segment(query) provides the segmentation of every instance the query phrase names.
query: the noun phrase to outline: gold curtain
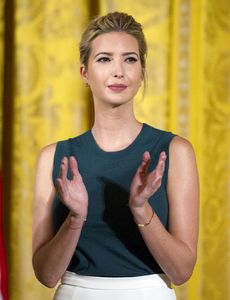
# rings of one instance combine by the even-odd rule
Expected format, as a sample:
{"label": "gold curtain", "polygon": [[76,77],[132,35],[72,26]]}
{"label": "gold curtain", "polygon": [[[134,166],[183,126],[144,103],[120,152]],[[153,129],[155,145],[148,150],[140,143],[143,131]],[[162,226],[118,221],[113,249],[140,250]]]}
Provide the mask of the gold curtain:
{"label": "gold curtain", "polygon": [[116,10],[128,12],[143,24],[149,48],[147,62],[148,84],[143,100],[140,92],[134,105],[138,119],[160,128],[172,131],[190,139],[196,151],[200,177],[201,193],[200,232],[198,252],[198,261],[192,278],[184,285],[176,288],[178,300],[220,300],[230,298],[230,261],[229,257],[230,211],[230,191],[229,186],[230,176],[230,4],[224,0],[172,0],[140,0],[135,2],[130,0],[105,0],[91,1],[69,0],[15,0],[14,5],[7,1],[0,0],[0,10],[6,4],[5,26],[8,30],[0,46],[7,45],[5,57],[3,116],[3,163],[5,194],[7,213],[8,256],[10,269],[10,300],[50,299],[53,291],[41,286],[34,277],[31,262],[31,237],[33,181],[36,157],[40,148],[49,143],[75,135],[87,129],[91,125],[92,111],[87,88],[83,86],[79,74],[79,60],[77,46],[83,29],[91,16]]}
{"label": "gold curtain", "polygon": [[[76,135],[88,128],[89,124],[88,116],[89,110],[88,92],[81,82],[79,74],[78,43],[82,29],[88,21],[89,17],[88,7],[84,1],[66,0],[38,1],[18,0],[14,2],[13,39],[12,44],[14,49],[8,49],[13,52],[14,61],[13,70],[13,86],[12,117],[13,128],[11,144],[12,156],[7,158],[11,161],[10,172],[11,181],[6,183],[11,191],[10,195],[9,216],[9,260],[10,270],[9,274],[10,284],[10,300],[50,299],[53,291],[41,286],[34,277],[31,262],[32,204],[32,198],[36,160],[39,150],[47,144]],[[9,5],[8,9],[13,8]]]}

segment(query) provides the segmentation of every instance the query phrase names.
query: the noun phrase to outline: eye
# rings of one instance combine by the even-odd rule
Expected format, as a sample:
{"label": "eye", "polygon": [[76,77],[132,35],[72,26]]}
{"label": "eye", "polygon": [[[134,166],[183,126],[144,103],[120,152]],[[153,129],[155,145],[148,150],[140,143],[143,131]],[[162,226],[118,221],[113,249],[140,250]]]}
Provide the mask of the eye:
{"label": "eye", "polygon": [[111,61],[111,59],[110,58],[105,56],[106,57],[99,57],[101,58],[97,59],[97,62],[100,62],[105,63]]}
{"label": "eye", "polygon": [[133,63],[137,62],[137,58],[132,56],[128,57],[124,60],[129,63]]}

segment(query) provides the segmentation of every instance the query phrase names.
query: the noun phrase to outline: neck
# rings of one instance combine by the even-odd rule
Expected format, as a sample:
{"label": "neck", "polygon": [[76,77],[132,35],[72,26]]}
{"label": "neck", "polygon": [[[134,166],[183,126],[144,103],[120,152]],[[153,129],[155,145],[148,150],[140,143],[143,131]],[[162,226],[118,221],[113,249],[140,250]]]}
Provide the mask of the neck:
{"label": "neck", "polygon": [[121,150],[127,147],[136,137],[139,133],[142,127],[142,124],[136,120],[133,110],[133,106],[129,104],[123,105],[115,107],[108,107],[103,109],[95,106],[95,121],[92,129],[92,133],[99,147],[106,151],[116,151]]}

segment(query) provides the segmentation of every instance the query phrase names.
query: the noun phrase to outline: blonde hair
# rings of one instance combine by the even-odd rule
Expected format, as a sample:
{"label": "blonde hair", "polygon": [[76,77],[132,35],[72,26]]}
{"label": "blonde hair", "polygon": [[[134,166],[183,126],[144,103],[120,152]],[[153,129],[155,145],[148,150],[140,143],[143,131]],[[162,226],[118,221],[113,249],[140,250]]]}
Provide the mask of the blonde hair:
{"label": "blonde hair", "polygon": [[114,32],[124,32],[131,35],[137,40],[139,48],[140,61],[145,74],[145,64],[147,52],[147,47],[144,34],[142,29],[142,25],[136,21],[132,16],[122,12],[113,12],[105,15],[94,18],[89,24],[85,31],[83,32],[82,37],[80,43],[80,60],[87,70],[89,57],[91,52],[91,45],[93,40],[98,36],[105,33]]}

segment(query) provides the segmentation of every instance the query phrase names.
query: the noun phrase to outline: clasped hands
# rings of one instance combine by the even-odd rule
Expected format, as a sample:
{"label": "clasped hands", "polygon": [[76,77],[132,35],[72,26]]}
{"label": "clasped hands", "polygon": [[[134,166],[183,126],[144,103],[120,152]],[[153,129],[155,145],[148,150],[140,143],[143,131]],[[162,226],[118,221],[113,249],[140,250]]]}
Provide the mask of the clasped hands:
{"label": "clasped hands", "polygon": [[[56,181],[57,189],[61,198],[61,200],[70,211],[70,216],[76,220],[76,222],[82,222],[86,219],[88,208],[88,194],[80,173],[78,169],[78,166],[76,158],[72,156],[70,158],[64,157],[61,163],[59,176]],[[129,206],[132,212],[139,211],[143,209],[148,202],[148,200],[158,189],[161,185],[162,179],[164,173],[166,156],[165,152],[161,152],[159,158],[156,168],[152,171],[148,173],[148,168],[151,160],[150,153],[146,151],[142,156],[142,160],[133,178],[130,188]],[[72,179],[67,179],[68,165],[73,176]]]}

